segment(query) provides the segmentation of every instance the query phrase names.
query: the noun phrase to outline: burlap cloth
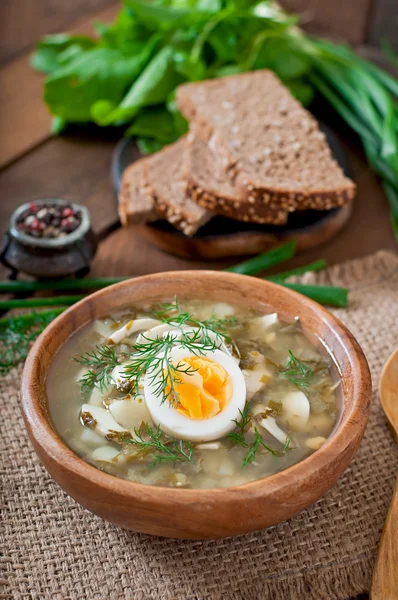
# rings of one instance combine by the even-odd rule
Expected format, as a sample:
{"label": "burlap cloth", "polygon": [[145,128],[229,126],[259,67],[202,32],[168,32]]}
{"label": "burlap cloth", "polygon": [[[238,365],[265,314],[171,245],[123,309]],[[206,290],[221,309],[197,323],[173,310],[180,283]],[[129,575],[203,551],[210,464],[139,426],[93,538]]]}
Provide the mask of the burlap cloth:
{"label": "burlap cloth", "polygon": [[[40,464],[26,436],[19,408],[18,391],[20,374],[15,371],[0,381],[1,427],[1,507],[3,512],[1,530],[3,599],[94,600],[175,600],[296,600],[344,599],[368,590],[379,538],[393,489],[398,454],[380,407],[376,391],[369,424],[358,454],[339,482],[323,499],[294,519],[273,528],[237,538],[211,541],[175,541],[135,534],[120,529],[87,512],[65,495]],[[306,280],[350,287],[350,309],[334,311],[357,337],[369,360],[376,390],[382,365],[397,344],[398,300],[398,257],[391,253],[381,252],[373,256],[334,267],[321,274],[305,276]]]}

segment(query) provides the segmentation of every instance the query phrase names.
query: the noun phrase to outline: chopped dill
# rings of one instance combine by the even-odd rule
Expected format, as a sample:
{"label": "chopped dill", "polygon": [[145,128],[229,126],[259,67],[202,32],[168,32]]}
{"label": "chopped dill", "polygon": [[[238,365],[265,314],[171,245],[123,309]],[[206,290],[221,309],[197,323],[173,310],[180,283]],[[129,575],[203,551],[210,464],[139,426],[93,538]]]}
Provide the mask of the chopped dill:
{"label": "chopped dill", "polygon": [[[180,374],[192,375],[196,370],[182,361],[174,365],[171,360],[171,350],[176,344],[176,336],[172,331],[160,338],[150,339],[144,337],[145,342],[133,345],[133,352],[129,354],[130,361],[124,368],[125,377],[133,382],[132,393],[138,394],[139,381],[143,375],[148,372],[155,396],[162,396],[162,402],[168,400],[171,404],[178,405],[178,393],[175,385],[183,383]],[[216,342],[210,339],[203,340],[200,329],[184,333],[178,339],[178,346],[189,351],[192,355],[203,355],[219,348]]]}
{"label": "chopped dill", "polygon": [[299,388],[302,392],[307,392],[311,381],[314,375],[314,371],[306,364],[295,356],[291,350],[289,350],[289,355],[290,357],[285,369],[281,371],[281,376],[288,380]]}
{"label": "chopped dill", "polygon": [[250,404],[246,403],[242,412],[239,410],[241,418],[240,420],[234,419],[237,429],[226,436],[233,444],[247,449],[246,453],[243,459],[241,467],[243,468],[254,462],[257,452],[262,449],[277,457],[283,456],[290,446],[291,442],[291,437],[288,436],[283,448],[281,451],[276,450],[267,445],[262,438],[256,426],[254,429],[254,439],[250,444],[246,437],[246,431],[251,422]]}
{"label": "chopped dill", "polygon": [[[154,312],[154,317],[179,328],[178,336],[173,331],[154,339],[147,338],[143,335],[143,341],[132,346],[132,350],[128,355],[128,361],[123,370],[123,376],[132,386],[131,393],[138,395],[139,382],[148,371],[155,396],[162,396],[162,402],[167,400],[174,405],[178,404],[178,398],[177,385],[183,383],[182,374],[192,375],[196,370],[182,361],[174,365],[171,360],[171,349],[177,345],[195,355],[201,355],[219,349],[225,341],[229,339],[225,332],[226,328],[237,323],[237,319],[230,317],[220,319],[213,317],[205,322],[194,319],[193,314],[181,310],[177,297],[175,297],[174,302],[161,304],[158,311]],[[104,345],[98,345],[95,350],[75,359],[78,363],[86,365],[90,370],[79,380],[83,390],[98,385],[102,388],[111,382],[111,373],[113,369],[119,362],[114,348]]]}
{"label": "chopped dill", "polygon": [[153,460],[150,467],[153,467],[160,463],[171,462],[192,462],[194,446],[189,441],[183,440],[178,440],[169,437],[165,438],[165,435],[159,425],[154,429],[147,423],[142,422],[140,429],[134,428],[134,436],[122,434],[119,440],[125,447],[132,445],[137,452],[137,456],[144,454],[153,454]]}
{"label": "chopped dill", "polygon": [[89,370],[80,378],[79,382],[83,390],[93,388],[96,384],[102,389],[111,383],[111,371],[119,364],[114,347],[103,345],[96,345],[95,350],[86,353],[82,356],[73,358],[77,363],[88,366]]}
{"label": "chopped dill", "polygon": [[246,402],[242,412],[239,408],[240,420],[234,418],[233,421],[236,425],[238,431],[234,431],[229,433],[226,437],[230,440],[235,444],[243,447],[247,447],[248,445],[246,441],[245,434],[246,429],[251,422],[250,407],[250,403]]}
{"label": "chopped dill", "polygon": [[237,426],[240,430],[242,434],[246,432],[245,431],[247,427],[250,423],[251,422],[250,405],[248,402],[246,402],[242,412],[239,408],[239,412],[241,417],[240,421],[236,419],[232,420],[236,423]]}
{"label": "chopped dill", "polygon": [[254,427],[254,441],[250,445],[242,462],[242,468],[248,465],[253,463],[256,457],[258,451],[262,449],[276,457],[280,457],[284,455],[289,448],[291,443],[291,438],[287,436],[287,439],[282,450],[278,451],[272,448],[265,443],[261,436],[256,427]]}
{"label": "chopped dill", "polygon": [[163,322],[182,327],[187,326],[196,327],[200,330],[202,339],[204,343],[208,343],[212,339],[220,344],[225,340],[230,340],[226,332],[228,327],[232,327],[237,325],[238,321],[235,317],[216,318],[213,314],[210,319],[201,321],[195,319],[193,314],[188,312],[182,311],[177,297],[175,295],[174,302],[161,304],[158,311],[154,312],[155,317]]}

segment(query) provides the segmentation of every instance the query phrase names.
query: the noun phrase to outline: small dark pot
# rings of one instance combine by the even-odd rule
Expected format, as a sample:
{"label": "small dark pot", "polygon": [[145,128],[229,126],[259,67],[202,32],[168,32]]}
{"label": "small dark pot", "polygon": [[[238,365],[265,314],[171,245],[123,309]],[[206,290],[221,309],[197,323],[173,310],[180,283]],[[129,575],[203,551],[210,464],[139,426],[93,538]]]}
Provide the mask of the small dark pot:
{"label": "small dark pot", "polygon": [[[81,212],[82,218],[80,225],[72,232],[61,238],[36,238],[21,231],[16,226],[18,218],[28,207],[30,203],[25,203],[18,207],[11,215],[4,245],[0,255],[0,260],[4,265],[12,270],[12,275],[22,272],[40,278],[56,278],[71,275],[83,276],[89,272],[91,262],[97,250],[97,240],[91,228],[91,221],[89,211],[84,206],[72,204],[73,208]],[[35,200],[36,204],[43,206],[47,204],[70,204],[66,200],[54,198]]]}

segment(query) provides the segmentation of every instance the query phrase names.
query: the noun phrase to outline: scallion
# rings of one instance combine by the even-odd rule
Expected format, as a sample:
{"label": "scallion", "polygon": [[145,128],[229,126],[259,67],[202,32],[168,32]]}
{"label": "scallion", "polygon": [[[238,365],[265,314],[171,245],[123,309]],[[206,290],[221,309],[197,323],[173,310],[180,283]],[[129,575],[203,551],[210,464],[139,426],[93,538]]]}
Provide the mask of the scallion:
{"label": "scallion", "polygon": [[37,298],[17,299],[13,299],[4,301],[0,301],[0,310],[9,310],[23,308],[43,307],[50,306],[55,306],[70,305],[75,303],[84,298],[84,296],[77,296],[71,295],[69,296],[62,296],[47,298]]}
{"label": "scallion", "polygon": [[240,274],[251,275],[256,274],[288,260],[293,257],[296,246],[296,241],[291,241],[262,254],[256,256],[248,260],[226,269],[226,271]]}
{"label": "scallion", "polygon": [[342,308],[348,307],[348,290],[342,287],[326,286],[289,283],[282,282],[281,285],[304,295],[321,304]]}

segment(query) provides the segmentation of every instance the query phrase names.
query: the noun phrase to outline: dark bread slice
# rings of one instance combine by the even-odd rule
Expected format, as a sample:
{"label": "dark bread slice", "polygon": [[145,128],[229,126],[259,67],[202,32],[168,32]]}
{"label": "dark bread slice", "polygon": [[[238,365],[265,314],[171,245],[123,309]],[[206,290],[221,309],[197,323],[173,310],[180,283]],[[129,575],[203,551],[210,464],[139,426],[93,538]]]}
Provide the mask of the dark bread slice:
{"label": "dark bread slice", "polygon": [[268,205],[278,203],[281,210],[288,211],[310,209],[325,210],[348,203],[355,195],[355,184],[347,178],[332,157],[329,147],[315,120],[291,95],[271,71],[261,70],[202,82],[185,84],[177,89],[177,103],[184,116],[188,118],[202,141],[216,148],[220,160],[237,191],[240,202],[247,206],[239,211],[246,212],[250,203],[255,207],[260,202]]}
{"label": "dark bread slice", "polygon": [[273,204],[251,199],[247,202],[242,202],[236,189],[227,173],[224,169],[218,156],[209,145],[202,141],[192,132],[188,135],[187,144],[187,155],[185,164],[188,195],[201,206],[221,215],[247,222],[252,222],[274,224],[285,224],[288,217],[288,212],[281,209],[279,203]]}
{"label": "dark bread slice", "polygon": [[144,166],[148,158],[143,158],[136,161],[126,168],[123,174],[119,196],[119,216],[123,225],[144,223],[161,218],[155,208],[153,196],[146,182],[144,171]]}
{"label": "dark bread slice", "polygon": [[143,223],[164,218],[187,235],[192,235],[213,216],[186,195],[186,181],[182,178],[185,138],[155,154],[136,161],[124,171],[119,196],[119,216],[123,225]]}
{"label": "dark bread slice", "polygon": [[189,236],[193,235],[199,228],[211,219],[213,215],[207,210],[192,200],[187,193],[187,185],[184,175],[184,162],[186,138],[182,137],[179,141],[164,148],[147,159],[144,164],[145,176],[154,199],[156,209],[160,214],[164,215],[169,222]]}

